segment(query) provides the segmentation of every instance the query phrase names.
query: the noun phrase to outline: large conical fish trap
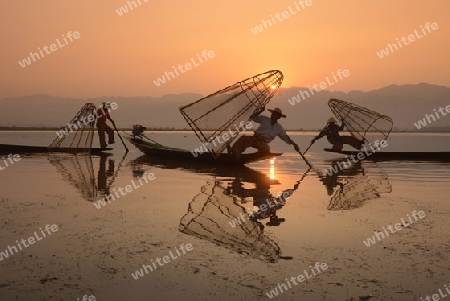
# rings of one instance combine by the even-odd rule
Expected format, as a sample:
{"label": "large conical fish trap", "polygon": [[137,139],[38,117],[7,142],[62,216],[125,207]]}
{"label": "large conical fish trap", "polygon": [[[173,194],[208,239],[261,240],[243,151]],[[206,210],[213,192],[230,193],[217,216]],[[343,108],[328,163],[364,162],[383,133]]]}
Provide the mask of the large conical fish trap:
{"label": "large conical fish trap", "polygon": [[92,103],[86,103],[70,122],[62,129],[57,132],[57,136],[48,148],[55,150],[59,148],[79,150],[84,149],[90,151],[93,141],[96,117],[96,106]]}
{"label": "large conical fish trap", "polygon": [[207,149],[216,157],[238,136],[239,132],[244,130],[246,122],[250,119],[251,115],[265,106],[270,100],[281,85],[283,80],[283,74],[277,70],[272,70],[238,82],[233,85],[205,97],[195,102],[180,108],[180,111],[187,122]]}
{"label": "large conical fish trap", "polygon": [[392,130],[393,124],[391,117],[379,113],[357,105],[336,99],[329,99],[328,105],[333,113],[340,121],[345,123],[347,129],[353,136],[359,140],[364,139],[372,145],[377,140],[386,140]]}

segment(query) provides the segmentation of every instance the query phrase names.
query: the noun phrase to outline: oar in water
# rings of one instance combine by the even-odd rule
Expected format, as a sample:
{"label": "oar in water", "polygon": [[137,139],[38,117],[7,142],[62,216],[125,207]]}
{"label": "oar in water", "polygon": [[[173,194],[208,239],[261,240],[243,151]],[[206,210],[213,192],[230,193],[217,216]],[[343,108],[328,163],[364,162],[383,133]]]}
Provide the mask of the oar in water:
{"label": "oar in water", "polygon": [[303,154],[303,155],[306,154],[306,153],[315,142],[317,140],[313,139],[310,144],[307,148]]}
{"label": "oar in water", "polygon": [[129,151],[120,134],[116,126],[114,121],[110,118],[109,120],[110,120],[114,127],[114,128],[116,131],[120,139],[126,150],[127,153]]}
{"label": "oar in water", "polygon": [[303,159],[307,165],[311,168],[312,168],[312,166],[308,160],[306,158],[300,151],[301,150],[297,151]]}

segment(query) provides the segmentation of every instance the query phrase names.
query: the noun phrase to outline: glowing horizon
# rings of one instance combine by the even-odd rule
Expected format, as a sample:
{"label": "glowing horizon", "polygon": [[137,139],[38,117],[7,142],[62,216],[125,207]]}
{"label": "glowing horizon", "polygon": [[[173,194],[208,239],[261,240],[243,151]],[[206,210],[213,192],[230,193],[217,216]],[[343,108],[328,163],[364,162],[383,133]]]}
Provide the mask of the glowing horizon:
{"label": "glowing horizon", "polygon": [[[7,2],[3,6],[0,30],[4,47],[1,63],[3,71],[0,76],[0,98],[39,94],[69,97],[93,98],[104,96],[149,96],[158,97],[168,94],[195,93],[206,95],[245,78],[274,69],[282,71],[285,77],[282,88],[305,87],[330,79],[329,90],[347,92],[354,90],[368,91],[391,85],[426,83],[450,87],[450,59],[447,54],[450,49],[450,23],[446,14],[450,8],[450,3],[443,0],[425,4],[402,0],[391,3],[366,3],[350,0],[343,3],[309,0],[299,1],[287,0],[257,5],[235,1],[224,3],[212,3],[205,1],[193,3],[179,2],[174,10],[173,3],[154,3],[144,0],[126,1],[122,0],[80,1],[73,3],[62,3],[54,0],[44,3],[31,3]],[[332,76],[340,69],[349,71],[350,76],[335,81]],[[154,83],[164,76],[165,81],[158,86]]]}

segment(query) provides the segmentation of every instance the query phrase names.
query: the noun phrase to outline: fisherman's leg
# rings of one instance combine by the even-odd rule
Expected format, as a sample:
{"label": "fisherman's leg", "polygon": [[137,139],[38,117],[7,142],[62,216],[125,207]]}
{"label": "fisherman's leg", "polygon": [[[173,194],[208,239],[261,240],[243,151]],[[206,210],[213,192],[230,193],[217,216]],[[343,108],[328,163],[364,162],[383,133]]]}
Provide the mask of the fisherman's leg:
{"label": "fisherman's leg", "polygon": [[255,146],[254,147],[259,151],[257,152],[264,153],[270,153],[270,147],[266,142],[262,140],[258,140]]}
{"label": "fisherman's leg", "polygon": [[107,146],[105,138],[105,131],[104,126],[107,124],[101,123],[97,123],[97,128],[99,137],[100,147],[102,148],[106,148]]}
{"label": "fisherman's leg", "polygon": [[105,124],[105,130],[108,135],[108,144],[113,144],[114,142],[114,130],[112,128]]}
{"label": "fisherman's leg", "polygon": [[342,136],[342,143],[345,144],[351,145],[354,148],[358,150],[360,150],[362,147],[363,141],[361,140],[359,140],[353,136]]}
{"label": "fisherman's leg", "polygon": [[247,136],[243,135],[245,136],[241,136],[234,144],[232,148],[232,152],[234,156],[238,159],[239,159],[241,155],[247,148],[251,147],[255,147],[255,138],[252,136]]}
{"label": "fisherman's leg", "polygon": [[341,151],[343,147],[343,142],[341,138],[340,140],[336,141],[333,145],[331,149],[337,151]]}
{"label": "fisherman's leg", "polygon": [[104,191],[106,190],[106,184],[107,180],[106,173],[106,156],[101,156],[100,159],[98,174],[98,189],[103,192]]}

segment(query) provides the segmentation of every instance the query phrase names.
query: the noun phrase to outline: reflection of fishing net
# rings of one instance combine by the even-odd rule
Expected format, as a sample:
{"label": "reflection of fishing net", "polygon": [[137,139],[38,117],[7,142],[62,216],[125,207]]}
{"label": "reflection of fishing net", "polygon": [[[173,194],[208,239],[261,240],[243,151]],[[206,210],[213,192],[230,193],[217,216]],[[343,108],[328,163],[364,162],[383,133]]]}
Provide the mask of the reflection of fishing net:
{"label": "reflection of fishing net", "polygon": [[65,148],[84,149],[90,150],[93,141],[95,120],[96,120],[96,106],[92,103],[86,103],[70,122],[68,123],[66,127],[59,131],[56,137],[49,147],[51,149]]}
{"label": "reflection of fishing net", "polygon": [[239,132],[243,131],[242,127],[249,119],[251,115],[265,106],[281,85],[283,78],[282,72],[276,70],[260,74],[237,83],[222,90],[218,91],[195,102],[180,108],[181,113],[189,125],[195,132],[198,137],[205,145],[215,158],[237,137]]}
{"label": "reflection of fishing net", "polygon": [[380,193],[389,193],[392,191],[391,186],[388,180],[388,177],[384,170],[378,167],[374,164],[365,166],[363,171],[355,175],[343,176],[339,184],[339,188],[333,194],[327,209],[330,210],[349,210],[359,208],[363,205],[365,201],[380,197]]}
{"label": "reflection of fishing net", "polygon": [[364,138],[371,144],[374,144],[374,141],[379,140],[386,140],[392,130],[393,122],[390,117],[357,105],[336,99],[329,99],[328,105],[333,113],[340,121],[345,123],[346,127],[353,136],[360,140]]}
{"label": "reflection of fishing net", "polygon": [[232,196],[225,194],[225,190],[220,186],[220,182],[213,182],[202,187],[201,193],[194,197],[192,201],[189,205],[188,212],[183,217],[180,222],[179,230],[183,233],[207,240],[216,244],[236,251],[240,253],[245,253],[256,258],[263,258],[270,261],[277,261],[280,257],[281,252],[278,245],[272,240],[263,234],[263,227],[261,223],[249,220],[245,217],[239,221],[240,216],[245,214],[244,208],[238,205]]}
{"label": "reflection of fishing net", "polygon": [[71,183],[81,194],[84,199],[92,201],[97,197],[98,191],[96,183],[92,159],[90,155],[55,154],[49,154],[48,160],[55,166],[57,170],[63,177],[63,179]]}

